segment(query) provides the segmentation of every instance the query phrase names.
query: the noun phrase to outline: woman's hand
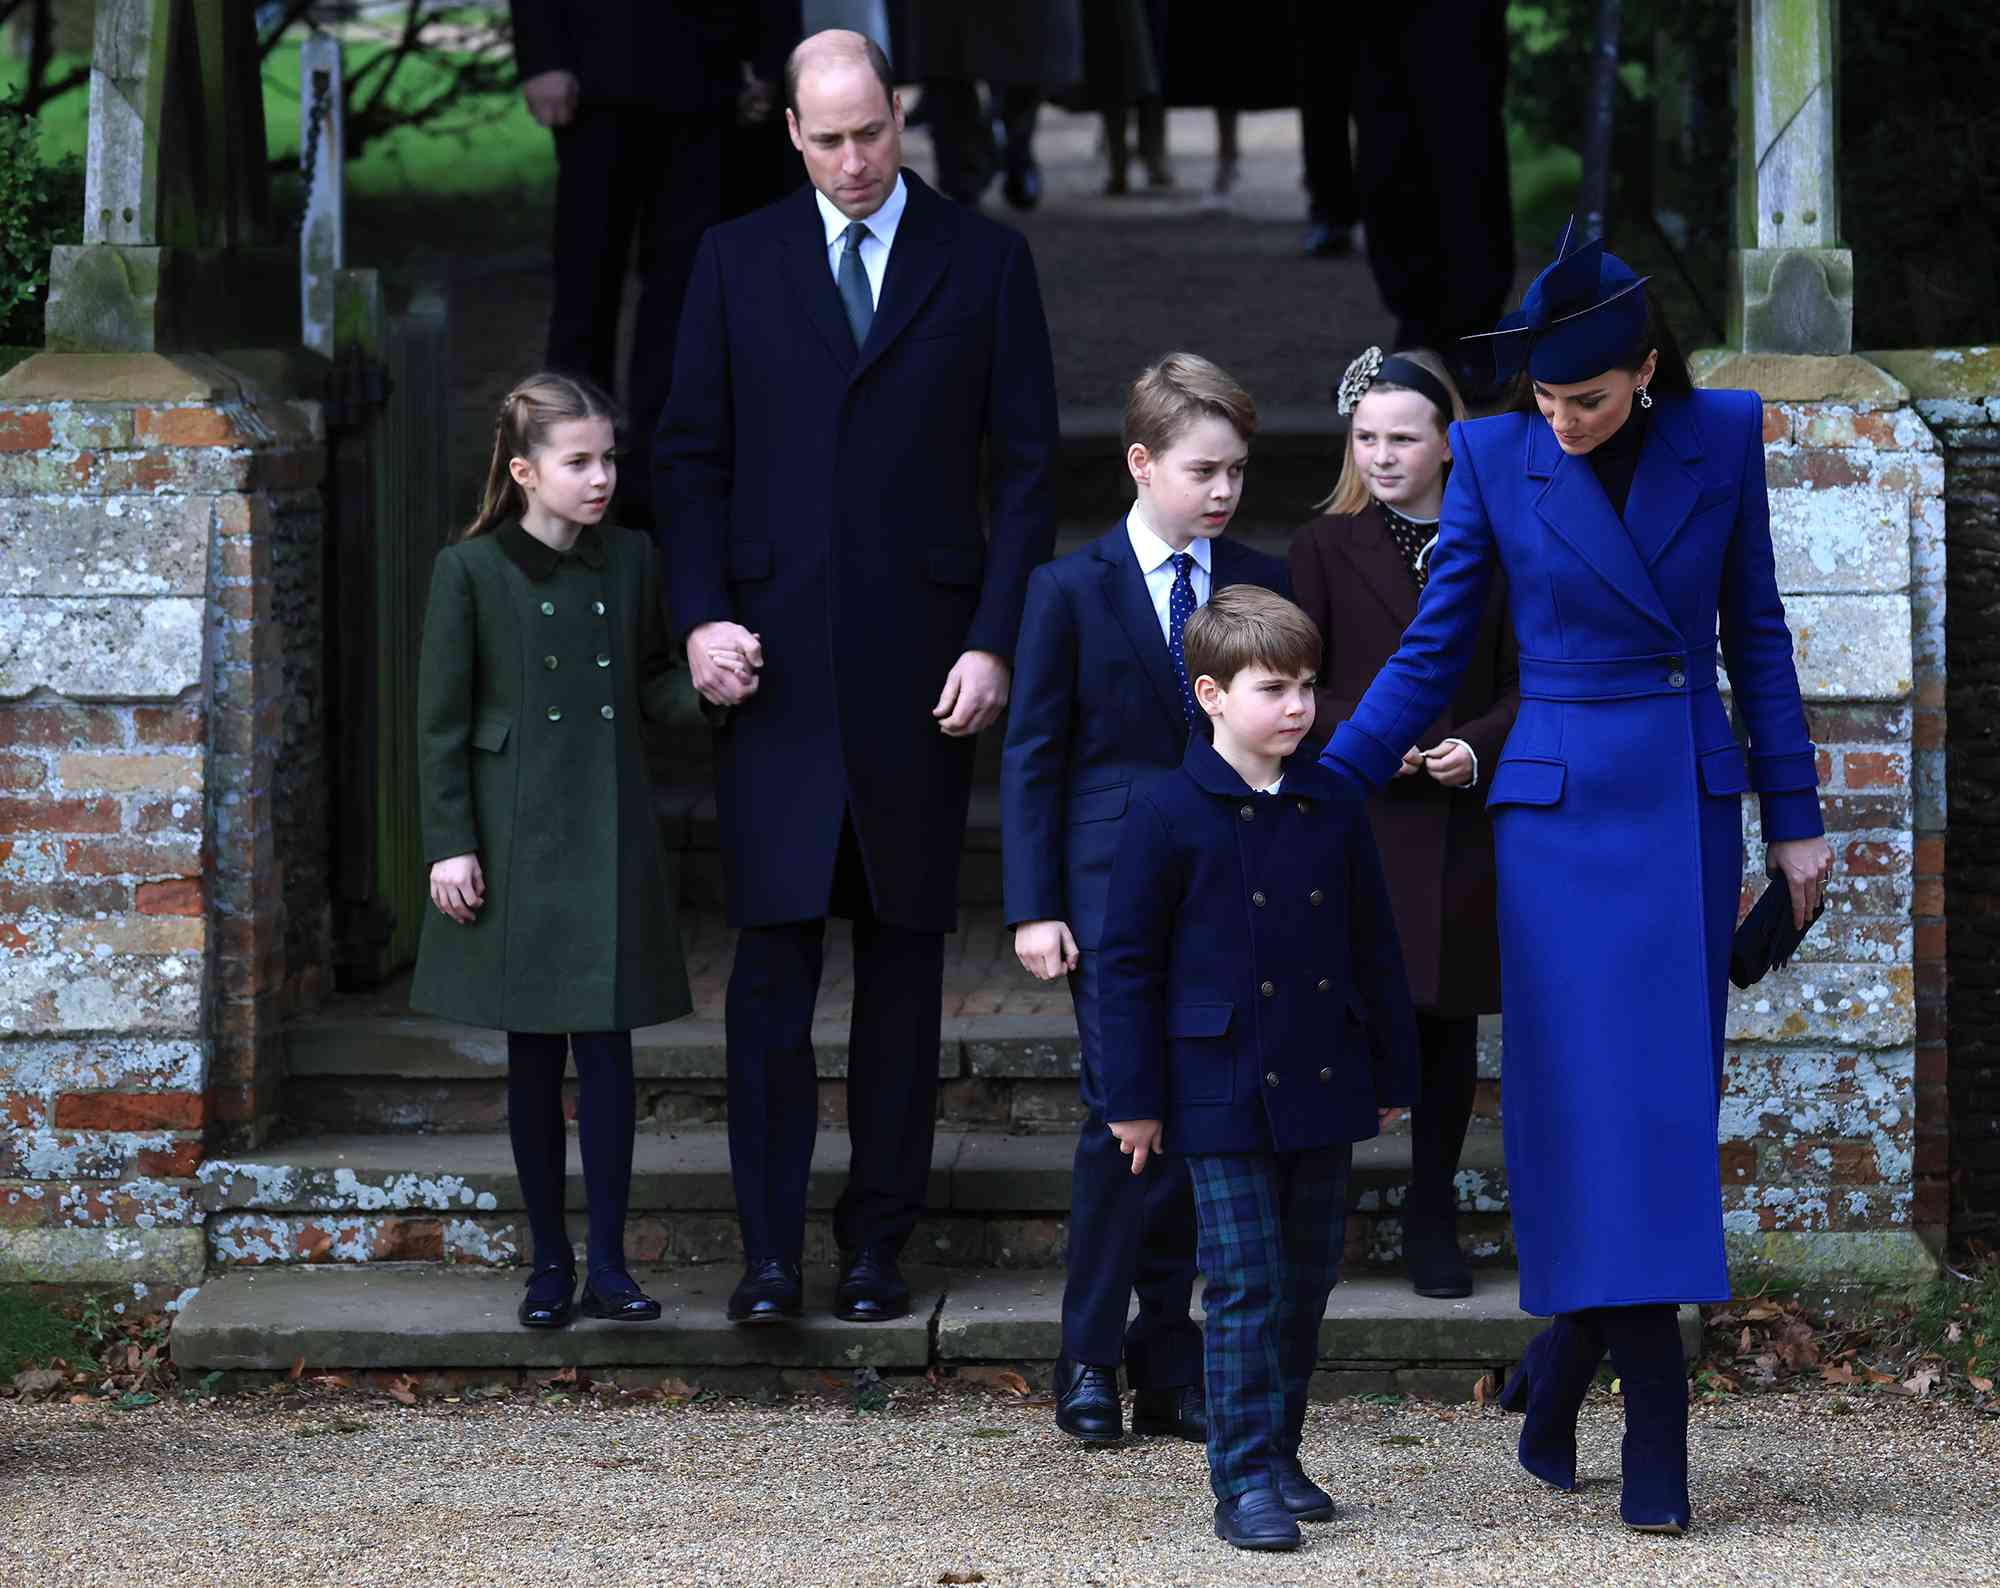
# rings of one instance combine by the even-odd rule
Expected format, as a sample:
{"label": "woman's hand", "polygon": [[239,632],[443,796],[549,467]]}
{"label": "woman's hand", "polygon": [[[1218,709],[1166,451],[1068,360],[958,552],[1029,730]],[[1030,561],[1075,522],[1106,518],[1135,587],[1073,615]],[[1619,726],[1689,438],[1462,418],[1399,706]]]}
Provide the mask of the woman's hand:
{"label": "woman's hand", "polygon": [[430,871],[429,889],[432,902],[447,917],[460,924],[472,924],[484,898],[483,874],[476,854],[468,853],[435,862]]}
{"label": "woman's hand", "polygon": [[1783,876],[1789,888],[1793,906],[1795,927],[1803,929],[1824,901],[1827,884],[1833,870],[1834,856],[1830,845],[1823,836],[1769,843],[1766,850],[1767,869]]}
{"label": "woman's hand", "polygon": [[1455,789],[1467,786],[1473,781],[1476,770],[1476,762],[1472,751],[1462,740],[1447,739],[1423,754],[1424,768],[1433,779],[1442,786]]}

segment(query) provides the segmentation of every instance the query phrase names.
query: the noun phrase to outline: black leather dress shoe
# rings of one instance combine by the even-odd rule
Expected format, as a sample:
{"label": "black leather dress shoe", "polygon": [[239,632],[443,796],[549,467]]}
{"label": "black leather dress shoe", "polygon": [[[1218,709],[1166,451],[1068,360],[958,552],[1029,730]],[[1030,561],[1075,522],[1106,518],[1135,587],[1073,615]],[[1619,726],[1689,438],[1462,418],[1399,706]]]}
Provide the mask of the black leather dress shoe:
{"label": "black leather dress shoe", "polygon": [[1473,1294],[1472,1275],[1459,1247],[1454,1226],[1450,1222],[1412,1218],[1406,1221],[1403,1244],[1407,1268],[1415,1294],[1428,1298],[1458,1298]]}
{"label": "black leather dress shoe", "polygon": [[1336,1508],[1331,1495],[1307,1476],[1301,1466],[1295,1460],[1279,1465],[1277,1475],[1277,1491],[1286,1508],[1300,1522],[1326,1522],[1334,1519]]}
{"label": "black leather dress shoe", "polygon": [[1088,1445],[1114,1444],[1123,1438],[1124,1429],[1115,1369],[1074,1362],[1060,1357],[1055,1366],[1054,1385],[1057,1398],[1056,1422],[1061,1431]]}
{"label": "black leather dress shoe", "polygon": [[1215,1533],[1224,1541],[1240,1549],[1263,1550],[1292,1550],[1302,1541],[1297,1522],[1275,1488],[1249,1490],[1235,1500],[1218,1503],[1215,1510]]}
{"label": "black leather dress shoe", "polygon": [[1197,1443],[1205,1443],[1207,1435],[1206,1405],[1201,1386],[1185,1386],[1171,1389],[1137,1391],[1134,1398],[1132,1429],[1135,1435],[1177,1437]]}
{"label": "black leather dress shoe", "polygon": [[802,1280],[799,1265],[774,1258],[749,1260],[742,1278],[727,1303],[727,1318],[733,1322],[755,1324],[777,1323],[800,1317],[802,1312]]}
{"label": "black leather dress shoe", "polygon": [[573,1316],[576,1275],[573,1267],[550,1266],[534,1270],[527,1283],[527,1292],[517,1310],[518,1321],[525,1327],[539,1329],[556,1329],[566,1326]]}
{"label": "black leather dress shoe", "polygon": [[620,1270],[606,1270],[591,1275],[585,1283],[579,1308],[586,1317],[612,1321],[635,1322],[658,1320],[662,1311],[660,1303],[645,1293],[628,1274]]}
{"label": "black leather dress shoe", "polygon": [[906,1316],[910,1309],[910,1293],[893,1255],[875,1248],[861,1248],[844,1257],[833,1310],[836,1316],[850,1322],[883,1322]]}

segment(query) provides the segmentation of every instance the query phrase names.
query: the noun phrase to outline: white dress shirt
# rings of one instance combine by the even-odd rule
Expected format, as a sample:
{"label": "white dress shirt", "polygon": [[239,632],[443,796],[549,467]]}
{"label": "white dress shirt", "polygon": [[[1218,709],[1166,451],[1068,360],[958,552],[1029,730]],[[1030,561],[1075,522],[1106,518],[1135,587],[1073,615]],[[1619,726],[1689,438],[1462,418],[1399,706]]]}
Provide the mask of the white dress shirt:
{"label": "white dress shirt", "polygon": [[[878,210],[861,221],[871,234],[862,240],[860,257],[869,285],[872,303],[879,308],[882,284],[894,238],[907,204],[907,188],[900,170],[891,193]],[[844,235],[851,222],[824,194],[815,189],[815,196],[825,228],[828,264],[836,283],[846,244]]]}
{"label": "white dress shirt", "polygon": [[[1174,576],[1171,559],[1176,553],[1147,525],[1142,508],[1136,501],[1125,519],[1129,540],[1142,572],[1160,624],[1163,640],[1170,639],[1170,599]],[[1186,549],[1195,560],[1190,575],[1196,607],[1206,604],[1211,592],[1212,546],[1208,539],[1196,538]]]}

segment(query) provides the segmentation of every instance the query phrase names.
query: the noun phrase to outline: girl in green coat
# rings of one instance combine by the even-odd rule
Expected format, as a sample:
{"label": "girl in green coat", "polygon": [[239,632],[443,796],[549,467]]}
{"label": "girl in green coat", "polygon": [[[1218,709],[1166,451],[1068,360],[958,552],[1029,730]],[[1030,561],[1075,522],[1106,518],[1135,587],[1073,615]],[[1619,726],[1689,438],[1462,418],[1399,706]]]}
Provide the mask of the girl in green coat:
{"label": "girl in green coat", "polygon": [[667,716],[669,659],[653,545],[645,535],[601,523],[615,484],[613,408],[584,382],[545,373],[519,383],[502,404],[481,512],[434,566],[419,677],[419,752],[424,838],[434,910],[425,919],[411,1001],[420,1011],[507,1031],[509,1131],[535,1252],[521,1323],[551,1329],[570,1321],[576,1284],[575,1259],[562,1216],[567,1144],[561,1091],[567,1054],[574,1053],[579,1079],[579,1137],[589,1208],[588,1262],[581,1306],[586,1316],[641,1321],[661,1312],[629,1275],[622,1246],[636,1124],[631,1029],[683,1016],[691,1007],[665,853],[656,824],[640,724]]}

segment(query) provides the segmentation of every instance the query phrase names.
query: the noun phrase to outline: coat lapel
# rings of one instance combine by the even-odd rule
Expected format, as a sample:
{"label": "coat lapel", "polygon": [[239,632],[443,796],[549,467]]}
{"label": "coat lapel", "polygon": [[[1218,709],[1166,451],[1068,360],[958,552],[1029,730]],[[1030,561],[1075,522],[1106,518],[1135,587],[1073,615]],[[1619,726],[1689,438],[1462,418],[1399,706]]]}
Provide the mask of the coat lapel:
{"label": "coat lapel", "polygon": [[[1636,610],[1656,622],[1680,645],[1681,637],[1653,584],[1633,538],[1614,513],[1586,458],[1564,455],[1546,422],[1531,422],[1525,473],[1546,482],[1535,499],[1536,510],[1549,529]],[[1628,507],[1640,505],[1636,479],[1633,498]]]}
{"label": "coat lapel", "polygon": [[857,357],[853,336],[842,308],[827,258],[825,230],[813,188],[809,183],[802,187],[795,202],[800,213],[786,231],[786,245],[782,250],[783,267],[791,285],[794,300],[803,305],[808,317],[844,375],[852,375]]}
{"label": "coat lapel", "polygon": [[1628,500],[1624,523],[1648,569],[1655,565],[1691,517],[1700,493],[1701,479],[1693,465],[1702,455],[1700,435],[1688,401],[1670,401],[1659,404],[1643,448]]}
{"label": "coat lapel", "polygon": [[1416,614],[1420,591],[1391,535],[1380,509],[1372,504],[1351,518],[1352,532],[1348,540],[1349,554],[1366,584],[1391,615],[1399,632],[1407,627]]}
{"label": "coat lapel", "polygon": [[908,200],[890,252],[876,313],[853,374],[857,379],[882,356],[907,327],[943,277],[960,218],[957,207],[933,192],[912,171],[903,171]]}
{"label": "coat lapel", "polygon": [[1094,549],[1106,601],[1152,685],[1158,704],[1168,713],[1175,731],[1185,732],[1186,724],[1178,679],[1175,675],[1157,614],[1122,520],[1118,526],[1097,541]]}

